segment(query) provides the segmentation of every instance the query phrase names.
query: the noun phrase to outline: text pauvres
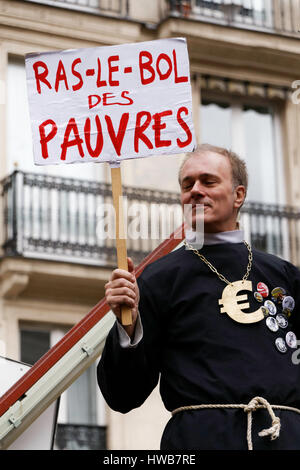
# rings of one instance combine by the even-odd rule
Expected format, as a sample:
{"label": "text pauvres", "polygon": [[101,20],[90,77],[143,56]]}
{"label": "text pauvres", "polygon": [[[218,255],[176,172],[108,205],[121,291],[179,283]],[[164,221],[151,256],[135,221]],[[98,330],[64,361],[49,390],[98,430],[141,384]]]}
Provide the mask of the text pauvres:
{"label": "text pauvres", "polygon": [[[130,116],[130,112],[124,112],[120,119],[119,124],[116,129],[110,116],[106,114],[100,118],[99,115],[95,115],[93,125],[91,117],[86,118],[83,130],[80,132],[75,118],[70,118],[65,128],[63,140],[60,145],[61,149],[60,160],[66,160],[67,150],[71,147],[77,147],[78,153],[83,159],[86,154],[84,147],[85,144],[88,155],[94,158],[100,157],[104,145],[103,129],[104,125],[107,132],[117,155],[120,156],[123,142],[128,126]],[[135,126],[133,136],[133,148],[135,153],[139,152],[140,140],[149,149],[172,146],[172,141],[168,139],[163,140],[162,131],[167,129],[167,123],[162,120],[173,115],[173,111],[169,109],[158,113],[152,114],[148,111],[141,111],[136,114],[135,119]],[[49,119],[40,124],[39,129],[42,157],[46,160],[49,156],[48,144],[57,137],[57,126],[55,120]],[[183,148],[189,145],[192,140],[192,133],[187,123],[185,122],[184,117],[188,116],[189,112],[185,106],[181,106],[177,111],[175,121],[178,125],[178,131],[184,131],[186,138],[183,140],[177,137],[176,140],[178,147]],[[93,148],[91,140],[91,134],[95,134],[96,137]],[[150,131],[146,136],[146,130]]]}

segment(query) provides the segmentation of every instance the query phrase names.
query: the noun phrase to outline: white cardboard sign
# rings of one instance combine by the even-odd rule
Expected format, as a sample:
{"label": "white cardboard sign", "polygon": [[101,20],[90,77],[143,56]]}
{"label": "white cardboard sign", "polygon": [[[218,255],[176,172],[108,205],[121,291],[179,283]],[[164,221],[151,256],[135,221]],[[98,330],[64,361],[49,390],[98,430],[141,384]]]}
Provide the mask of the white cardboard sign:
{"label": "white cardboard sign", "polygon": [[26,70],[33,141],[34,161],[36,165],[43,165],[82,162],[118,162],[130,158],[146,157],[152,155],[181,153],[194,150],[195,144],[192,116],[192,103],[189,70],[189,61],[186,40],[182,38],[176,38],[113,46],[30,54],[26,55]]}

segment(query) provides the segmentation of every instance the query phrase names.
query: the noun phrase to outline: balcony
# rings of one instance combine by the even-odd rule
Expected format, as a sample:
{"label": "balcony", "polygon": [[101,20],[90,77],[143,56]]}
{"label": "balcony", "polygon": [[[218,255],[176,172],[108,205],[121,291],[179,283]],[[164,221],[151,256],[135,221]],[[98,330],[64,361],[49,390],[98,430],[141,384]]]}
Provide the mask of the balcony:
{"label": "balcony", "polygon": [[[54,176],[16,171],[2,181],[1,216],[3,223],[2,257],[23,257],[80,263],[94,266],[111,267],[117,264],[114,229],[115,223],[110,185],[93,181],[63,178]],[[139,263],[149,253],[182,223],[182,213],[179,201],[179,193],[142,189],[123,186],[123,201],[126,223],[128,257],[132,257],[135,263]],[[249,202],[243,206],[241,213],[241,222],[245,231],[245,238],[256,247],[282,257],[300,266],[300,210],[292,207]]]}
{"label": "balcony", "polygon": [[[287,35],[298,36],[300,29],[300,0],[161,0],[160,9],[161,19],[167,17],[175,17],[184,18],[228,26],[272,33]],[[22,0],[26,2],[39,4],[80,11],[93,14],[119,17],[120,18],[130,18],[130,5],[131,0]]]}
{"label": "balcony", "polygon": [[300,25],[300,4],[299,0],[168,0],[168,16],[186,18],[228,26],[242,28],[287,35],[299,35]]}
{"label": "balcony", "polygon": [[[53,176],[16,171],[1,182],[2,190],[2,215],[4,222],[4,238],[2,247],[4,256],[17,256],[75,262],[99,266],[112,266],[116,264],[115,234],[115,215],[112,202],[111,185],[90,181],[64,178]],[[138,263],[176,228],[182,223],[181,211],[178,194],[174,193],[128,187],[123,186],[123,203],[125,215],[127,216],[128,254]]]}
{"label": "balcony", "polygon": [[42,4],[57,7],[81,11],[89,13],[121,17],[127,17],[129,12],[129,0],[25,0],[26,2]]}
{"label": "balcony", "polygon": [[68,424],[58,424],[57,426],[54,447],[55,450],[106,450],[106,428],[103,426],[88,425]]}

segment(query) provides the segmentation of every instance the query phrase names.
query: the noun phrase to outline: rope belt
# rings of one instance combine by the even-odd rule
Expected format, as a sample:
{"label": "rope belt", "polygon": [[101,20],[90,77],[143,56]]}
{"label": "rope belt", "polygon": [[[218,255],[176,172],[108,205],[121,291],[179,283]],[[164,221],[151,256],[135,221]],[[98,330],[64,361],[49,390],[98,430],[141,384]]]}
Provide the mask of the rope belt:
{"label": "rope belt", "polygon": [[272,421],[272,424],[270,428],[263,430],[257,434],[262,437],[270,435],[271,441],[279,437],[281,424],[280,422],[280,418],[275,415],[273,409],[280,409],[284,410],[293,411],[300,414],[300,410],[299,409],[287,406],[275,405],[270,405],[268,401],[263,398],[258,396],[253,398],[247,405],[243,404],[210,404],[196,405],[186,406],[180,407],[172,411],[173,416],[179,412],[187,410],[206,409],[215,409],[220,408],[224,409],[229,408],[233,409],[236,408],[240,408],[244,410],[247,414],[247,436],[248,450],[253,450],[252,437],[252,412],[253,412],[260,408],[264,408],[268,411]]}

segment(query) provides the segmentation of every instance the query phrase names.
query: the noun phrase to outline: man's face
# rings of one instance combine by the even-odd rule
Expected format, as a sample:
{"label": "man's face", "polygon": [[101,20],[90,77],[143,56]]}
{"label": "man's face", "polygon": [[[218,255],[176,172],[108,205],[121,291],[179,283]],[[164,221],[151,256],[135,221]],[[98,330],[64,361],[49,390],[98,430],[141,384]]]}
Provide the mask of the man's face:
{"label": "man's face", "polygon": [[192,204],[193,209],[192,216],[192,225],[195,230],[196,223],[196,204],[204,204],[204,231],[207,233],[214,233],[236,229],[236,223],[237,211],[244,199],[245,195],[245,189],[243,185],[233,189],[231,164],[228,158],[222,155],[212,152],[207,151],[189,158],[184,165],[181,172],[181,201],[183,209],[185,204]]}

